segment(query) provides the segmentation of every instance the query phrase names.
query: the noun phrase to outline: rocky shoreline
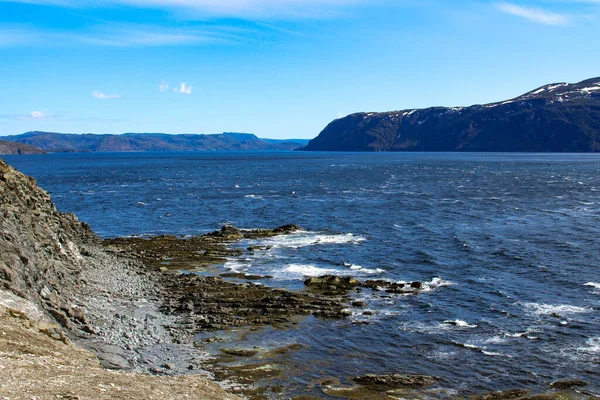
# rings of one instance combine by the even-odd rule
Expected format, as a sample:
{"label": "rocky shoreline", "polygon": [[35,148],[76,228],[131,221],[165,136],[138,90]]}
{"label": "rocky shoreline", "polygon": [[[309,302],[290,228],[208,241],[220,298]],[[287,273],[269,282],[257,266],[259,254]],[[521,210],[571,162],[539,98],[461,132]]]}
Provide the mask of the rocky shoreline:
{"label": "rocky shoreline", "polygon": [[[282,398],[283,387],[263,383],[281,375],[276,363],[301,348],[296,343],[273,349],[243,348],[235,338],[264,329],[291,329],[303,318],[342,319],[366,306],[365,302],[353,301],[350,294],[364,290],[378,291],[391,294],[414,295],[431,288],[431,284],[416,282],[361,281],[350,277],[325,276],[306,279],[306,290],[295,292],[265,286],[252,281],[267,278],[222,271],[215,277],[210,271],[229,258],[260,250],[256,245],[243,250],[229,247],[241,239],[256,239],[292,234],[301,228],[294,225],[247,231],[228,226],[208,234],[191,237],[132,237],[101,240],[73,215],[57,212],[48,194],[38,187],[33,179],[21,174],[0,160],[0,200],[1,208],[0,257],[0,318],[2,322],[0,341],[0,371],[11,371],[10,380],[0,383],[0,397],[4,399],[165,398],[187,398],[236,399],[207,379],[219,381],[228,391],[253,399]],[[354,399],[421,398],[430,397],[421,390],[437,385],[438,380],[432,376],[415,376],[393,373],[389,375],[368,375],[352,378],[344,384],[334,378],[319,383],[319,396],[302,396],[297,399],[332,397]],[[549,393],[533,396],[524,390],[501,392],[472,397],[478,399],[570,398],[587,399],[593,395],[579,388],[586,382],[555,382]],[[34,379],[41,367],[48,376],[62,376],[60,380]],[[145,386],[159,389],[134,395],[133,389]],[[191,273],[196,271],[209,271],[206,275]],[[231,332],[231,339],[222,338]]]}

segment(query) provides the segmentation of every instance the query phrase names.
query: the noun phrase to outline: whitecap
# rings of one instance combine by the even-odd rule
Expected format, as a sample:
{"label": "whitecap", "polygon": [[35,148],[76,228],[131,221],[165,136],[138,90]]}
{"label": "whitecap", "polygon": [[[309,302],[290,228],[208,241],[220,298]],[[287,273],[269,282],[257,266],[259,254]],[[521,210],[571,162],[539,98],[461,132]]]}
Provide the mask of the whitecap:
{"label": "whitecap", "polygon": [[587,353],[591,353],[596,354],[600,353],[600,337],[595,337],[597,338],[590,338],[586,340],[585,345],[577,348],[577,351]]}
{"label": "whitecap", "polygon": [[348,263],[344,263],[344,266],[348,268],[353,271],[359,271],[363,273],[370,274],[380,274],[385,272],[385,270],[380,268],[372,269],[366,268],[362,266]]}
{"label": "whitecap", "polygon": [[540,315],[550,315],[555,314],[560,315],[569,314],[585,313],[593,311],[589,308],[569,305],[557,305],[534,303],[525,303],[523,306],[530,311],[535,314]]}
{"label": "whitecap", "polygon": [[443,280],[443,279],[439,277],[435,277],[429,282],[423,282],[423,291],[428,291],[436,289],[440,287],[449,286],[455,285],[457,283],[451,281]]}
{"label": "whitecap", "polygon": [[345,234],[325,234],[317,232],[312,232],[300,231],[293,234],[266,239],[261,242],[278,248],[299,248],[309,246],[328,244],[356,244],[367,240],[366,238],[349,233]]}
{"label": "whitecap", "polygon": [[242,272],[252,265],[246,262],[232,261],[228,261],[222,266],[226,269],[235,272]]}
{"label": "whitecap", "polygon": [[596,289],[600,289],[600,283],[590,282],[586,283],[585,282],[584,286],[588,286],[592,287]]}
{"label": "whitecap", "polygon": [[481,350],[482,354],[489,356],[500,356],[504,357],[513,358],[513,356],[501,353],[488,351],[486,350]]}
{"label": "whitecap", "polygon": [[365,275],[374,275],[382,273],[386,271],[379,269],[368,269],[364,268],[360,270],[341,270],[330,268],[322,268],[315,265],[307,264],[290,264],[282,270],[273,272],[273,276],[277,279],[303,279],[307,277],[317,277],[326,275],[345,276],[352,276],[356,274]]}
{"label": "whitecap", "polygon": [[540,338],[531,334],[537,333],[537,331],[529,329],[524,332],[508,333],[506,332],[502,334],[504,337],[509,338],[526,338],[530,340],[536,340]]}
{"label": "whitecap", "polygon": [[462,320],[457,319],[455,320],[445,320],[444,323],[445,324],[454,326],[462,328],[475,328],[478,326],[475,324],[469,324],[466,322]]}

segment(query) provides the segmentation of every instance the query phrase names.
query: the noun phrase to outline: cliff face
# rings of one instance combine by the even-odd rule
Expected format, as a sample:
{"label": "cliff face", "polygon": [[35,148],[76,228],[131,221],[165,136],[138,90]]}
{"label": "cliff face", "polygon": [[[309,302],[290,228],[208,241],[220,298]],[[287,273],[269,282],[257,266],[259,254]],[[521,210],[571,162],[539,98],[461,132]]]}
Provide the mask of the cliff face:
{"label": "cliff face", "polygon": [[0,140],[0,154],[43,154],[46,152],[41,149],[37,147],[25,144],[6,141]]}
{"label": "cliff face", "polygon": [[424,109],[374,113],[358,113],[333,121],[302,150],[319,151],[487,151],[510,152],[600,152],[600,77],[574,84],[561,83],[547,85],[508,101],[468,107],[435,107]]}
{"label": "cliff face", "polygon": [[74,214],[58,213],[48,194],[37,186],[35,180],[20,173],[0,160],[0,288],[6,289],[41,306],[65,327],[70,327],[74,324],[81,326],[85,325],[85,317],[82,311],[73,305],[74,292],[82,285],[79,275],[85,263],[81,245],[93,241],[95,236],[86,224],[79,223]]}

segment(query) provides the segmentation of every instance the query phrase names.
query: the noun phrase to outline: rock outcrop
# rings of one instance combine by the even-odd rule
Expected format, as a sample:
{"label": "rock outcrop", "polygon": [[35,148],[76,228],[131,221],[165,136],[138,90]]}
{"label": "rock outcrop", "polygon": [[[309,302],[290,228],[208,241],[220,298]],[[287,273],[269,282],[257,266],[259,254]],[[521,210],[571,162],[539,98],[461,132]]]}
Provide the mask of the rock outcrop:
{"label": "rock outcrop", "polygon": [[75,325],[83,328],[86,324],[84,312],[75,304],[75,293],[84,283],[79,277],[85,265],[86,254],[85,245],[95,241],[96,237],[87,224],[79,222],[74,214],[58,213],[48,194],[37,186],[35,180],[20,173],[0,160],[0,287],[10,291],[39,305],[65,327],[70,328]]}
{"label": "rock outcrop", "polygon": [[461,151],[504,152],[600,152],[600,78],[594,78],[575,84],[560,83],[547,85],[513,99],[495,103],[465,107],[437,107],[387,112],[356,113],[332,122],[302,150],[315,151]]}

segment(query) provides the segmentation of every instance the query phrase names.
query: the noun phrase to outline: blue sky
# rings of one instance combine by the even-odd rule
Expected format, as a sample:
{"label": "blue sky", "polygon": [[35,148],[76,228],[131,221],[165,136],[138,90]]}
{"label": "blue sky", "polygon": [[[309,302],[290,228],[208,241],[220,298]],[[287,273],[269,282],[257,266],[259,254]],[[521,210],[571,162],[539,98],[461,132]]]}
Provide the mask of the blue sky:
{"label": "blue sky", "polygon": [[333,119],[358,111],[386,111],[442,105],[455,106],[491,102],[513,97],[543,84],[555,82],[575,82],[600,75],[600,0],[475,1],[461,0],[81,0],[0,0],[0,135],[20,134],[31,129],[75,133],[165,132],[170,133],[217,133],[225,131],[250,132],[269,138],[313,138]]}

